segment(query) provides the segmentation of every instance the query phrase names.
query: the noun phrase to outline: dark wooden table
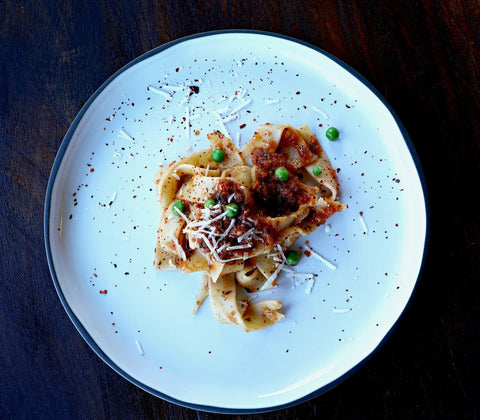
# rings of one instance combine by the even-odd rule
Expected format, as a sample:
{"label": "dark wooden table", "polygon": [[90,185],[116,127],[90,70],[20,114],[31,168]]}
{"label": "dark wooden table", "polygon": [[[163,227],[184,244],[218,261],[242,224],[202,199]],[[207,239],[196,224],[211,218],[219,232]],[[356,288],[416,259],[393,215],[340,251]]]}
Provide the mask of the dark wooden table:
{"label": "dark wooden table", "polygon": [[156,46],[188,34],[219,29],[260,29],[296,37],[334,54],[365,76],[395,109],[410,135],[425,172],[431,208],[431,239],[424,270],[408,310],[389,339],[367,364],[337,387],[306,403],[279,411],[242,417],[265,419],[346,418],[479,418],[480,394],[480,266],[478,185],[480,180],[480,8],[479,0],[419,1],[312,1],[308,0],[276,1],[142,1],[112,0],[84,1],[64,0],[24,1],[2,0],[0,8],[0,418],[113,418],[208,419],[229,417],[179,407],[156,398],[127,382],[99,359],[79,335],[66,314],[55,291],[47,265],[43,240],[43,212],[48,175],[61,141],[77,112],[98,86],[123,65]]}

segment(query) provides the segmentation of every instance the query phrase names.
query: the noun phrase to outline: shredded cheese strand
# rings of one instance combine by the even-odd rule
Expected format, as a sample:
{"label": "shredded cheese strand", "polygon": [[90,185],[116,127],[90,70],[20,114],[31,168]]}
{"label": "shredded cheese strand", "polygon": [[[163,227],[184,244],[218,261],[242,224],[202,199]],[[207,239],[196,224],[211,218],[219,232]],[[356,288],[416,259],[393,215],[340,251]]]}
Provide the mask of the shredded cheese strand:
{"label": "shredded cheese strand", "polygon": [[283,267],[285,263],[282,261],[271,276],[270,276],[260,289],[260,291],[263,291],[271,287],[273,283],[277,277],[279,272],[280,272]]}
{"label": "shredded cheese strand", "polygon": [[151,85],[148,85],[147,89],[152,91],[168,99],[171,99],[173,95],[169,92],[163,90]]}
{"label": "shredded cheese strand", "polygon": [[305,249],[306,249],[311,252],[312,255],[318,259],[323,263],[329,268],[333,270],[337,269],[336,268],[336,266],[332,263],[319,254],[310,247],[309,246],[305,244]]}
{"label": "shredded cheese strand", "polygon": [[236,219],[234,218],[232,218],[228,227],[224,233],[222,234],[218,240],[219,243],[222,239],[223,239],[229,234],[233,227],[235,223]]}
{"label": "shredded cheese strand", "polygon": [[241,235],[237,238],[237,243],[241,243],[244,239],[253,233],[254,233],[255,229],[254,227],[253,227],[248,230],[248,231]]}
{"label": "shredded cheese strand", "polygon": [[173,233],[170,233],[170,237],[173,241],[176,249],[179,253],[184,261],[186,261],[186,256],[185,252],[175,236],[174,235]]}

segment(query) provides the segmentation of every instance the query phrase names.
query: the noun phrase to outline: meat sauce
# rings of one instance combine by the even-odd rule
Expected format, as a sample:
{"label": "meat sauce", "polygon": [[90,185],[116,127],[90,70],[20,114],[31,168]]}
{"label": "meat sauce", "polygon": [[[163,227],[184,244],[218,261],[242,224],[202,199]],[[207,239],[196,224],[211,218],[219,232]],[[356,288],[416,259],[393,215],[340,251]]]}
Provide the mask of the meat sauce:
{"label": "meat sauce", "polygon": [[[300,205],[311,202],[314,198],[318,190],[314,188],[308,187],[302,182],[294,167],[288,163],[286,157],[281,154],[273,152],[269,152],[263,149],[258,148],[253,150],[252,155],[252,161],[255,167],[255,180],[251,187],[253,197],[257,206],[263,211],[265,215],[274,217],[297,211]],[[274,174],[276,168],[285,167],[289,173],[289,178],[285,181],[279,181]]]}
{"label": "meat sauce", "polygon": [[242,187],[239,183],[227,178],[225,178],[218,183],[217,196],[215,197],[220,203],[225,204],[230,202],[234,202],[238,204],[245,202],[245,194]]}

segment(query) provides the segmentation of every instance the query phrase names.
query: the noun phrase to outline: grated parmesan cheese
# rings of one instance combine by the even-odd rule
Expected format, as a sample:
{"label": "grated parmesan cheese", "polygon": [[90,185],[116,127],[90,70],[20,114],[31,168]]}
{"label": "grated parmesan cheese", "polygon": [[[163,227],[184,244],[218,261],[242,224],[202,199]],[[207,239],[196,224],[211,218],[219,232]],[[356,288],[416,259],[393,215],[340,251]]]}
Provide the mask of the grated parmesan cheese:
{"label": "grated parmesan cheese", "polygon": [[141,343],[139,340],[136,340],[136,345],[138,350],[140,354],[141,355],[143,356],[145,354]]}
{"label": "grated parmesan cheese", "polygon": [[255,229],[253,226],[252,228],[248,230],[248,231],[241,235],[237,238],[237,242],[239,243],[241,242],[250,235],[254,233]]}
{"label": "grated parmesan cheese", "polygon": [[229,106],[225,106],[227,107],[220,108],[216,110],[217,113],[222,114],[226,113],[226,112],[230,111],[230,107]]}
{"label": "grated parmesan cheese", "polygon": [[242,245],[230,246],[226,248],[228,252],[229,251],[242,249],[251,248],[252,246],[253,245],[246,244],[244,245]]}
{"label": "grated parmesan cheese", "polygon": [[307,280],[307,287],[305,291],[305,292],[307,295],[311,294],[315,281],[313,278]]}
{"label": "grated parmesan cheese", "polygon": [[233,227],[235,223],[236,218],[232,218],[228,227],[224,233],[222,234],[218,240],[219,243],[222,239],[223,239],[229,234]]}
{"label": "grated parmesan cheese", "polygon": [[185,90],[185,86],[183,85],[163,85],[162,88],[168,90],[174,91],[175,92],[177,90]]}
{"label": "grated parmesan cheese", "polygon": [[148,84],[147,89],[164,97],[168,99],[170,99],[173,97],[172,93],[166,91],[158,88],[154,86]]}
{"label": "grated parmesan cheese", "polygon": [[[186,261],[186,256],[185,252],[176,238],[173,233],[170,233],[170,237],[174,243],[176,249],[179,253],[184,261]],[[179,212],[177,213],[181,214],[183,213]]]}
{"label": "grated parmesan cheese", "polygon": [[286,258],[282,248],[280,244],[277,244],[277,249],[278,249],[283,261],[286,262]]}
{"label": "grated parmesan cheese", "polygon": [[339,309],[335,308],[333,310],[334,313],[345,313],[349,312],[350,309],[346,308]]}
{"label": "grated parmesan cheese", "polygon": [[282,261],[282,263],[280,263],[274,272],[267,280],[260,289],[260,291],[266,290],[266,289],[270,288],[277,277],[279,272],[281,271],[285,263],[285,262]]}
{"label": "grated parmesan cheese", "polygon": [[223,120],[221,116],[218,112],[215,111],[213,112],[217,119],[217,120],[219,123],[220,124],[222,133],[228,137],[230,137],[229,133],[225,125],[224,124]]}
{"label": "grated parmesan cheese", "polygon": [[319,254],[315,251],[309,246],[305,244],[305,249],[311,252],[312,255],[318,259],[323,263],[329,268],[333,270],[337,269],[336,268],[336,266],[332,263]]}
{"label": "grated parmesan cheese", "polygon": [[328,115],[324,112],[318,108],[314,106],[312,106],[312,110],[313,110],[321,115],[326,119],[329,119]]}
{"label": "grated parmesan cheese", "polygon": [[239,116],[236,112],[236,114],[230,114],[227,116],[221,119],[223,123],[228,123],[239,118]]}
{"label": "grated parmesan cheese", "polygon": [[187,105],[187,107],[185,107],[185,131],[187,139],[188,140],[190,140],[190,109]]}
{"label": "grated parmesan cheese", "polygon": [[128,132],[127,133],[123,127],[119,130],[119,135],[120,137],[125,138],[135,143],[135,140]]}
{"label": "grated parmesan cheese", "polygon": [[188,218],[180,209],[176,209],[177,212],[182,218],[186,223],[190,222],[190,220]]}
{"label": "grated parmesan cheese", "polygon": [[365,234],[368,233],[368,228],[364,218],[362,214],[362,212],[360,212],[359,215],[359,220]]}
{"label": "grated parmesan cheese", "polygon": [[244,101],[242,99],[242,104],[240,105],[236,108],[230,112],[230,115],[238,113],[239,111],[251,103],[253,101],[250,99],[248,99]]}

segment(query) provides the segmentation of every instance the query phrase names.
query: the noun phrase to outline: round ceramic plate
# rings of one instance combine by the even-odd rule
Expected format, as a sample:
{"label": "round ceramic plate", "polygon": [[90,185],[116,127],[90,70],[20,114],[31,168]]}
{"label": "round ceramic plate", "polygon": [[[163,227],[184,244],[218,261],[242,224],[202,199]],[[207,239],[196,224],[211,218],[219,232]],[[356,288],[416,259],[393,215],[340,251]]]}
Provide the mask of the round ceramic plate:
{"label": "round ceramic plate", "polygon": [[[273,34],[239,31],[200,34],[163,45],[133,61],[105,82],[81,110],[62,143],[51,174],[46,199],[45,224],[46,248],[54,283],[64,307],[85,340],[104,361],[124,377],[145,390],[169,401],[196,409],[241,413],[271,410],[301,402],[331,388],[369,356],[387,336],[404,309],[412,293],[422,265],[427,234],[426,199],[419,165],[406,133],[388,105],[360,75],[332,56],[305,43]],[[304,256],[295,270],[306,276],[289,277],[283,273],[276,288],[259,294],[256,298],[274,298],[282,301],[285,320],[265,330],[247,333],[235,326],[221,324],[213,317],[207,300],[195,316],[191,312],[202,273],[184,275],[177,271],[159,272],[152,267],[159,211],[152,177],[160,164],[167,164],[195,150],[208,147],[207,134],[217,129],[229,135],[238,146],[245,144],[260,124],[266,123],[299,125],[308,124],[323,146],[337,172],[341,188],[340,199],[348,206],[307,238],[312,249],[326,260]],[[325,132],[330,125],[339,128],[340,138],[333,142],[326,139]],[[297,247],[304,250],[304,240],[298,240]]]}

